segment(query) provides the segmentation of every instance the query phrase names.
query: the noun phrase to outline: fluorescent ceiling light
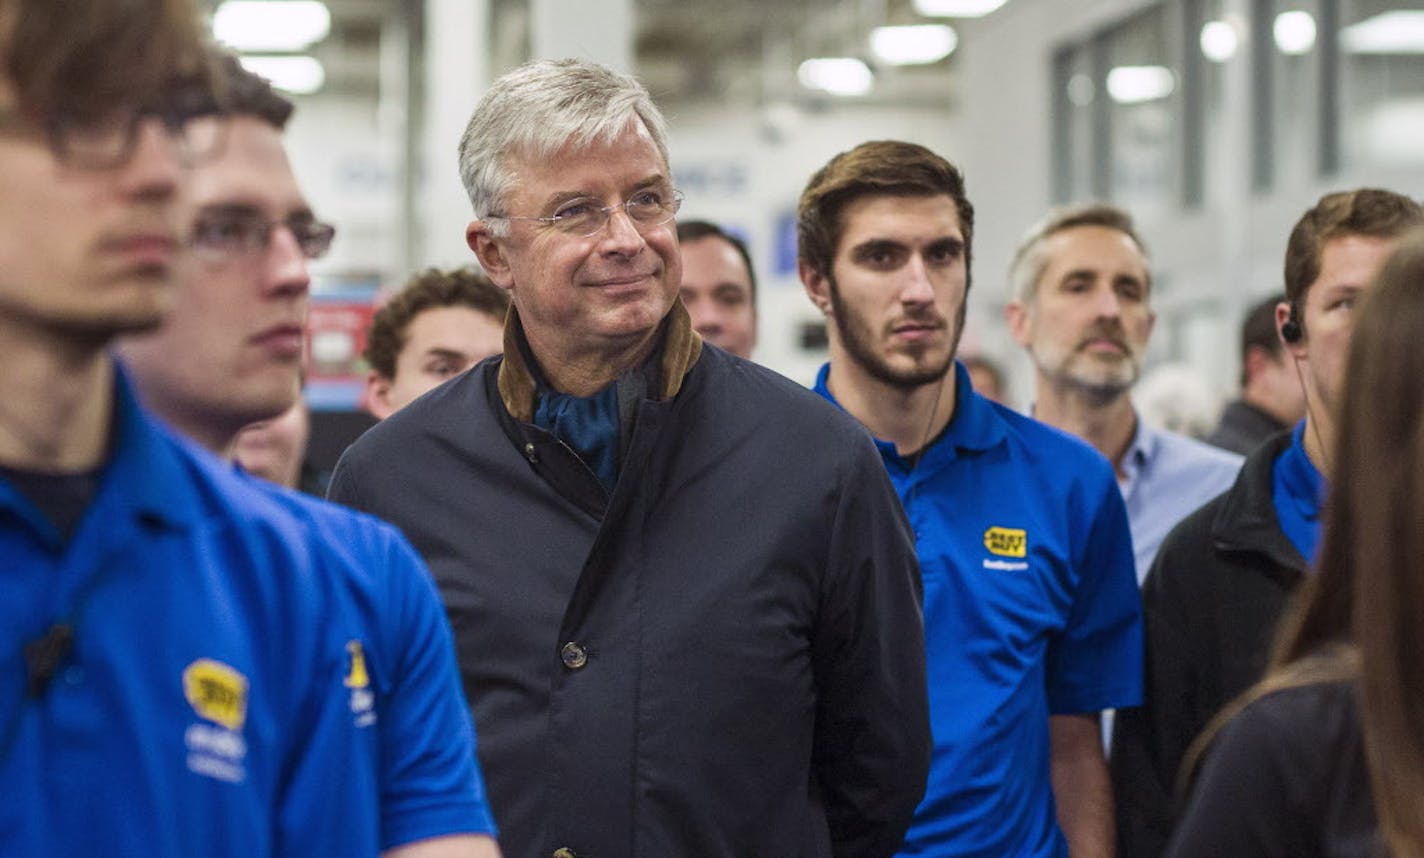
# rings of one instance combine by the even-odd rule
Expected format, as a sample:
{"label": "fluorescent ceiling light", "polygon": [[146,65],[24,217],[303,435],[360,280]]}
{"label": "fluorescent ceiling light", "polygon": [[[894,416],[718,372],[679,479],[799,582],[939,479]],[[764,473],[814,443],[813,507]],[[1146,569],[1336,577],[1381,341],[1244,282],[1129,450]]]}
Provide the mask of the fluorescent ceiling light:
{"label": "fluorescent ceiling light", "polygon": [[970,18],[981,17],[995,11],[1004,4],[1007,0],[913,0],[913,7],[918,14],[927,17],[949,17]]}
{"label": "fluorescent ceiling light", "polygon": [[875,56],[883,62],[893,65],[910,65],[934,63],[949,55],[957,46],[958,37],[953,28],[939,23],[901,26],[882,26],[872,30],[870,39],[871,49]]}
{"label": "fluorescent ceiling light", "polygon": [[1230,22],[1223,20],[1213,20],[1204,24],[1200,33],[1200,47],[1203,54],[1209,60],[1219,63],[1225,62],[1235,55],[1239,46],[1239,36],[1237,30]]}
{"label": "fluorescent ceiling light", "polygon": [[273,86],[291,93],[302,95],[314,93],[322,87],[325,81],[324,67],[315,59],[308,56],[240,56],[240,63],[249,71],[268,80]]}
{"label": "fluorescent ceiling light", "polygon": [[1395,10],[1382,13],[1343,28],[1341,32],[1341,44],[1346,51],[1358,54],[1424,54],[1424,10]]}
{"label": "fluorescent ceiling light", "polygon": [[809,88],[822,90],[836,95],[851,96],[863,95],[869,92],[873,83],[873,74],[865,62],[855,58],[818,58],[804,61],[798,68],[798,78],[803,85]]}
{"label": "fluorescent ceiling light", "polygon": [[1304,55],[1313,49],[1317,35],[1316,22],[1308,12],[1296,10],[1281,13],[1275,18],[1273,26],[1273,36],[1279,50],[1286,55]]}
{"label": "fluorescent ceiling light", "polygon": [[331,20],[327,6],[317,0],[227,0],[218,7],[213,20],[214,39],[238,51],[264,52],[301,51],[329,36]]}
{"label": "fluorescent ceiling light", "polygon": [[1175,79],[1171,71],[1164,66],[1119,66],[1111,69],[1107,75],[1106,86],[1109,96],[1116,102],[1123,104],[1134,104],[1152,101],[1168,97],[1175,89]]}

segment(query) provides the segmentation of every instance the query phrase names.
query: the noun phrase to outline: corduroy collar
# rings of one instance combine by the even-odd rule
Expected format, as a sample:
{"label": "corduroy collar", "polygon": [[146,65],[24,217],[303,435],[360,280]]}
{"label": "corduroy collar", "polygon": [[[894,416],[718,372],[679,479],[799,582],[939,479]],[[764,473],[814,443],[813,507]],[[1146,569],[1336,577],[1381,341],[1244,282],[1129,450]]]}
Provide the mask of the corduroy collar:
{"label": "corduroy collar", "polygon": [[[656,401],[672,399],[679,392],[684,378],[700,358],[702,339],[692,328],[690,317],[680,300],[676,300],[662,323],[661,344],[655,348],[654,356],[658,361],[658,385],[651,392]],[[538,384],[530,364],[532,358],[516,308],[511,307],[507,316],[504,332],[504,356],[498,372],[498,388],[506,410],[518,421],[532,423]]]}

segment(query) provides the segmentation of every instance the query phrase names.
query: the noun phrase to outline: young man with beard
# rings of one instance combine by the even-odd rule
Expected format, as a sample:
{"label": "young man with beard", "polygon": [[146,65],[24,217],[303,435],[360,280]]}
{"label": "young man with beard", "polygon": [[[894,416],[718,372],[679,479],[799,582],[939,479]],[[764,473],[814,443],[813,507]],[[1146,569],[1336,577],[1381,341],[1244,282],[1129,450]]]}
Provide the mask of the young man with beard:
{"label": "young man with beard", "polygon": [[1016,253],[1009,272],[1013,296],[1005,310],[1012,337],[1027,350],[1035,366],[1033,417],[1088,441],[1113,464],[1126,506],[1132,533],[1137,581],[1142,581],[1164,537],[1178,521],[1227,488],[1240,468],[1241,457],[1178,434],[1149,427],[1138,415],[1128,394],[1138,378],[1155,317],[1150,305],[1151,275],[1145,247],[1127,213],[1110,206],[1097,204],[1057,211],[1029,232]]}
{"label": "young man with beard", "polygon": [[[168,317],[157,331],[123,340],[118,347],[142,400],[173,427],[219,456],[230,457],[242,427],[283,413],[297,399],[309,281],[306,263],[327,251],[335,230],[315,218],[292,173],[280,135],[293,107],[260,78],[242,69],[233,56],[218,56],[225,86],[222,116],[206,119],[224,144],[213,157],[194,168],[178,196],[180,219],[187,227],[189,249],[176,268],[182,287]],[[289,512],[302,527],[290,540],[307,548],[335,587],[324,605],[331,621],[331,650],[344,656],[344,674],[335,690],[346,711],[346,728],[354,737],[349,758],[353,794],[342,810],[349,837],[340,854],[417,858],[498,858],[493,825],[478,776],[469,714],[460,691],[449,629],[428,572],[405,540],[391,526],[309,496],[283,491],[255,478],[243,479]]]}
{"label": "young man with beard", "polygon": [[1328,482],[1335,478],[1329,453],[1334,447],[1356,305],[1403,235],[1424,222],[1424,209],[1403,194],[1369,188],[1326,194],[1298,220],[1290,235],[1284,258],[1285,300],[1276,306],[1276,325],[1305,396],[1306,417],[1291,430],[1279,433],[1251,453],[1230,489],[1182,521],[1165,540],[1143,588],[1146,641],[1146,683],[1143,706],[1120,714],[1113,743],[1112,765],[1115,789],[1122,807],[1120,841],[1125,855],[1153,858],[1161,853],[1170,835],[1179,767],[1191,743],[1224,706],[1262,677],[1276,626],[1294,592],[1311,572]]}
{"label": "young man with beard", "polygon": [[1103,708],[1135,704],[1140,694],[1140,615],[1125,513],[1110,468],[1082,442],[977,396],[954,355],[964,322],[974,215],[957,168],[922,146],[886,141],[867,143],[837,156],[810,179],[799,207],[799,270],[806,292],[829,320],[830,362],[820,373],[815,389],[870,429],[915,532],[922,572],[934,756],[928,785],[901,855],[1014,856],[1112,855],[1113,810],[1097,715]]}

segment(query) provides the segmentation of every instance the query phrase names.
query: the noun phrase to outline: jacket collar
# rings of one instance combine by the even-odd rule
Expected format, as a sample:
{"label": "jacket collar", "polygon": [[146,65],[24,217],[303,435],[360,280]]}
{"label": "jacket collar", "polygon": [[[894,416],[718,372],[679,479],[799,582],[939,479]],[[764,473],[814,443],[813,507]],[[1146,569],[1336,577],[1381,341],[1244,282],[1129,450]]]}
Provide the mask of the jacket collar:
{"label": "jacket collar", "polygon": [[[518,421],[532,423],[538,384],[533,367],[537,365],[525,337],[517,310],[511,305],[504,328],[504,357],[499,367],[497,383],[501,398],[508,413]],[[690,317],[680,300],[674,300],[672,308],[662,322],[661,343],[655,348],[654,357],[658,362],[658,383],[649,390],[652,399],[659,401],[668,400],[677,395],[687,374],[698,361],[702,347],[702,338],[692,328]]]}
{"label": "jacket collar", "polygon": [[1308,564],[1281,530],[1275,510],[1273,494],[1273,469],[1275,461],[1293,442],[1292,433],[1288,430],[1276,434],[1247,456],[1235,483],[1225,496],[1211,524],[1212,541],[1221,551],[1252,552],[1264,555],[1276,564],[1303,574],[1308,573]]}

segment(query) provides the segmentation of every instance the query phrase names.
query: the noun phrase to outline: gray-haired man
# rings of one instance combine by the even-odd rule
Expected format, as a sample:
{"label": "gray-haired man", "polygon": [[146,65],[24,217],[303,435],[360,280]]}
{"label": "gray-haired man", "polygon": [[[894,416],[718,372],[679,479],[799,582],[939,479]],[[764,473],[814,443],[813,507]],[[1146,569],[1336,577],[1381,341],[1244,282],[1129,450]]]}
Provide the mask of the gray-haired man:
{"label": "gray-haired man", "polygon": [[491,279],[512,295],[504,353],[392,416],[356,443],[338,466],[331,495],[396,522],[425,555],[444,594],[481,740],[480,751],[505,853],[523,856],[887,856],[895,853],[924,786],[929,746],[917,568],[912,540],[872,443],[856,423],[776,374],[703,347],[677,297],[681,264],[673,219],[681,197],[671,188],[662,117],[638,82],[595,65],[568,61],[528,64],[497,81],[477,108],[461,143],[461,170],[477,216],[466,239]]}

